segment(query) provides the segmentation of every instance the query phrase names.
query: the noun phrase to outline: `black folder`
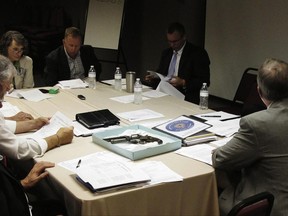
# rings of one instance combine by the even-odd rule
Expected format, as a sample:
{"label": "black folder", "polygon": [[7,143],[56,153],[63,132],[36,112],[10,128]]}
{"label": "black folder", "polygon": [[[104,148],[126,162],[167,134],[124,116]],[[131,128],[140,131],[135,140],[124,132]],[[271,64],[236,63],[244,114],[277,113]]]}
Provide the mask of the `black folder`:
{"label": "black folder", "polygon": [[107,127],[112,125],[116,125],[120,123],[120,119],[107,109],[102,109],[104,110],[99,110],[95,111],[80,113],[76,114],[76,120],[87,128],[90,129],[92,129],[102,127]]}

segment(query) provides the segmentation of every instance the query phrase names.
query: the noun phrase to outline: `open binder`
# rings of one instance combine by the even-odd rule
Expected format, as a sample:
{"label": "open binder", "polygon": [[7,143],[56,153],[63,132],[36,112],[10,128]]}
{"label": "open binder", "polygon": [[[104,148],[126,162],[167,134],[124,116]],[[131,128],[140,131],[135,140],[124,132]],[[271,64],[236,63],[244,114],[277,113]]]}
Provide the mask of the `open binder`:
{"label": "open binder", "polygon": [[104,110],[99,110],[95,111],[80,113],[76,114],[76,120],[87,128],[90,129],[102,127],[107,127],[113,125],[117,125],[120,123],[120,119],[107,109],[102,109]]}
{"label": "open binder", "polygon": [[212,126],[210,125],[205,123],[203,119],[198,118],[194,116],[189,116],[183,115],[161,124],[152,128],[171,135],[181,139],[182,141],[182,146],[186,146],[193,145],[205,142],[216,140],[216,136],[212,133],[205,130],[210,127]]}

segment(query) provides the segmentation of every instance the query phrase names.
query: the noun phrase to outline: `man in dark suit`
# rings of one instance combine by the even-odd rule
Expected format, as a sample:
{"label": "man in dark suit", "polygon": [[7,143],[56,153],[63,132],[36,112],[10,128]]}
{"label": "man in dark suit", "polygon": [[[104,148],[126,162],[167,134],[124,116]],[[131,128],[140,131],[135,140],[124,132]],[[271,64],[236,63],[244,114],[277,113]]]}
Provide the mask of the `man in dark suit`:
{"label": "man in dark suit", "polygon": [[[20,180],[16,179],[14,175],[2,164],[3,157],[4,156],[0,155],[0,195],[1,211],[1,215],[6,216],[27,216],[36,215],[34,212],[33,206],[31,206],[27,197],[25,193],[25,189],[31,188],[36,184],[43,179],[48,176],[48,172],[44,169],[54,167],[54,163],[46,162],[40,162],[36,163],[29,173],[24,179]],[[42,213],[39,215],[43,215]]]}
{"label": "man in dark suit", "polygon": [[[210,85],[210,67],[209,69],[210,62],[209,57],[205,49],[196,46],[190,43],[186,39],[185,27],[181,24],[176,22],[171,24],[168,28],[167,33],[167,39],[170,47],[163,51],[160,62],[157,72],[164,75],[168,77],[170,83],[185,95],[185,100],[191,102],[198,104],[199,102],[199,96],[201,87],[204,82]],[[156,79],[149,75],[146,75],[144,83],[150,85],[154,88],[156,88],[159,82],[159,79]],[[173,65],[174,59],[175,61]]]}
{"label": "man in dark suit", "polygon": [[48,54],[46,58],[46,65],[44,69],[44,74],[45,84],[49,86],[53,86],[59,82],[57,81],[74,79],[78,78],[83,79],[88,76],[88,72],[92,64],[96,70],[96,79],[99,80],[102,68],[93,50],[92,46],[88,45],[82,45],[82,35],[79,29],[74,27],[70,27],[65,30],[65,35],[63,41],[63,45],[57,48]]}
{"label": "man in dark suit", "polygon": [[212,160],[217,172],[221,171],[229,175],[232,184],[221,185],[224,181],[219,180],[224,175],[218,175],[218,185],[224,189],[219,198],[221,215],[226,215],[237,202],[255,194],[265,191],[271,192],[274,196],[274,203],[271,214],[277,216],[284,216],[288,215],[288,170],[288,150],[287,145],[288,135],[287,131],[288,125],[288,64],[283,61],[275,59],[267,59],[263,64],[258,71],[257,81],[258,85],[257,89],[260,96],[267,109],[253,113],[241,118],[240,123],[240,129],[228,143],[223,146],[216,149],[213,153]]}

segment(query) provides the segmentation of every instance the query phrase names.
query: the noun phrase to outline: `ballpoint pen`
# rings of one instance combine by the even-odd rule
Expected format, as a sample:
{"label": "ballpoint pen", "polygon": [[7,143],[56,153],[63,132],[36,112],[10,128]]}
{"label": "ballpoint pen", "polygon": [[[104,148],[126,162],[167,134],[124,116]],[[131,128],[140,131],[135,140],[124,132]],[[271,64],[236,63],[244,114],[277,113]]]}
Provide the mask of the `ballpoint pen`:
{"label": "ballpoint pen", "polygon": [[201,117],[216,117],[220,118],[222,116],[220,115],[201,115]]}
{"label": "ballpoint pen", "polygon": [[79,168],[81,163],[81,159],[80,159],[77,164],[76,168]]}

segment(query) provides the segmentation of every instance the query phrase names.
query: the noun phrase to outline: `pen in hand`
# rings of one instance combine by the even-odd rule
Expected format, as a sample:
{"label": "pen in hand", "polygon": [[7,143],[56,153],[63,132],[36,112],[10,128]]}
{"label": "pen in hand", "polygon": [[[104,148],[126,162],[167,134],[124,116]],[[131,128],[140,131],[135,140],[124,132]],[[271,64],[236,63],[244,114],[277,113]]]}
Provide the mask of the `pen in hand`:
{"label": "pen in hand", "polygon": [[77,164],[76,168],[79,168],[81,163],[81,159],[80,159]]}

